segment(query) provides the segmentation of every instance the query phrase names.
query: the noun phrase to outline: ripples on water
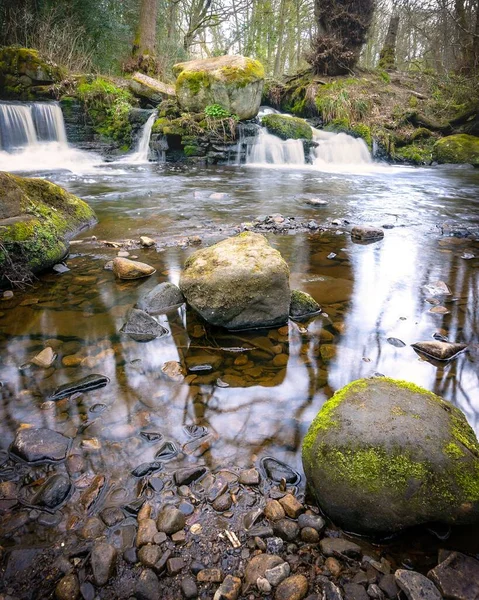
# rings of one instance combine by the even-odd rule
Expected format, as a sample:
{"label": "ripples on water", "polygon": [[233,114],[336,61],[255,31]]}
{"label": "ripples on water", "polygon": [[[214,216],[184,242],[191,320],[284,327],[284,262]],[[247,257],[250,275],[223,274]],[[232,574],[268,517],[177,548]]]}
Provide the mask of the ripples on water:
{"label": "ripples on water", "polygon": [[[326,314],[306,323],[290,323],[287,328],[237,334],[206,328],[184,308],[158,318],[170,335],[142,345],[118,333],[129,307],[161,280],[177,283],[182,264],[192,248],[168,247],[160,252],[134,249],[131,253],[157,268],[157,274],[147,280],[120,282],[102,267],[116,252],[87,242],[74,246],[67,274],[45,274],[27,291],[0,303],[0,448],[6,451],[19,426],[51,427],[74,438],[73,451],[82,456],[93,473],[108,473],[111,488],[136,493],[129,472],[142,463],[154,460],[161,446],[170,441],[180,452],[170,460],[168,469],[199,462],[214,468],[228,463],[247,467],[269,454],[301,471],[300,444],[311,420],[331,393],[354,379],[379,374],[415,382],[455,403],[464,411],[472,427],[479,433],[479,280],[479,243],[442,235],[440,228],[446,220],[469,226],[479,225],[478,172],[471,169],[424,169],[377,167],[362,173],[326,173],[311,169],[208,168],[204,169],[144,165],[129,168],[103,165],[100,171],[78,176],[64,171],[47,177],[91,202],[101,222],[87,234],[110,240],[137,239],[140,234],[158,236],[168,243],[179,236],[200,234],[206,229],[220,234],[221,225],[251,221],[257,216],[277,213],[328,222],[334,219],[390,226],[381,242],[366,246],[355,244],[342,229],[318,234],[270,235],[270,240],[290,264],[292,285],[312,294]],[[419,359],[409,344],[431,338],[439,330],[452,341],[472,343],[474,350],[449,364],[435,365]],[[53,404],[44,402],[55,387],[93,373],[105,374],[112,381],[107,387]],[[425,284],[443,279],[452,289],[447,315],[431,314]],[[25,365],[50,340],[59,356],[49,370]],[[186,369],[186,380],[176,381],[161,370],[167,361],[179,361]],[[184,426],[206,427],[206,435],[192,440]],[[306,202],[313,197],[329,201],[327,206],[313,207]],[[398,348],[387,341],[392,336],[407,344]],[[209,196],[217,192],[227,195],[215,202]],[[465,252],[476,255],[472,260],[461,258]],[[74,516],[74,505],[63,510]]]}

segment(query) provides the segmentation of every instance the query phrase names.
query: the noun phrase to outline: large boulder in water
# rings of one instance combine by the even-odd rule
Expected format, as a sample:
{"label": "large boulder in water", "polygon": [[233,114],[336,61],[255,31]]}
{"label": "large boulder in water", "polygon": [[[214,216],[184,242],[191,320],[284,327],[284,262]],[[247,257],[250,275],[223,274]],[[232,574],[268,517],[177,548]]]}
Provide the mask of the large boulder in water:
{"label": "large boulder in water", "polygon": [[337,524],[348,530],[360,533],[377,534],[396,532],[408,527],[431,522],[440,522],[448,524],[467,524],[479,522],[479,445],[472,429],[459,409],[432,393],[412,384],[385,378],[374,378],[355,381],[336,393],[323,407],[312,423],[303,443],[303,464],[308,483],[322,509]]}
{"label": "large boulder in water", "polygon": [[442,138],[436,142],[433,148],[433,159],[439,163],[470,164],[479,167],[479,138],[473,135],[461,134],[457,134]]}
{"label": "large boulder in water", "polygon": [[207,248],[194,252],[187,260],[180,279],[180,288],[190,306],[198,312],[209,323],[231,329],[243,329],[263,327],[273,327],[287,322],[291,295],[289,284],[289,269],[279,252],[271,247],[263,235],[246,232]]}
{"label": "large boulder in water", "polygon": [[191,112],[202,112],[209,105],[218,104],[231,113],[237,115],[241,121],[255,117],[258,113],[260,105],[265,74],[264,69],[259,61],[241,56],[221,56],[205,59],[200,59],[177,64],[173,67],[176,77],[176,92],[178,101],[182,109]]}
{"label": "large boulder in water", "polygon": [[0,272],[9,277],[21,277],[24,272],[37,272],[50,267],[61,260],[68,252],[68,241],[82,229],[90,226],[96,222],[95,214],[88,204],[56,185],[45,180],[19,177],[11,174],[0,172]]}
{"label": "large boulder in water", "polygon": [[304,119],[278,114],[268,114],[262,118],[262,124],[268,131],[270,133],[284,140],[291,139],[304,139],[312,142],[312,129]]}

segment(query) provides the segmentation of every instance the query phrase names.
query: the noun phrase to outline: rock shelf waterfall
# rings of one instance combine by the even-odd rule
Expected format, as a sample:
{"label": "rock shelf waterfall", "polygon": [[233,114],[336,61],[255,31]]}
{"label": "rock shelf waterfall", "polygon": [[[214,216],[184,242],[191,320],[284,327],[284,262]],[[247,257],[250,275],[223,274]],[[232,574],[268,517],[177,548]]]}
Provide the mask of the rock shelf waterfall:
{"label": "rock shelf waterfall", "polygon": [[65,169],[77,172],[84,172],[101,163],[101,158],[93,153],[88,153],[72,148],[68,144],[63,115],[60,105],[55,102],[34,102],[30,103],[0,102],[0,170],[11,171],[52,170]]}
{"label": "rock shelf waterfall", "polygon": [[372,157],[366,144],[363,139],[353,137],[344,133],[334,133],[312,128],[313,135],[313,139],[318,145],[313,149],[312,153],[313,165],[318,166],[339,164],[348,165],[363,165],[372,163]]}
{"label": "rock shelf waterfall", "polygon": [[152,129],[157,115],[155,110],[149,117],[142,129],[136,151],[133,153],[124,157],[123,161],[130,163],[143,163],[148,162],[149,146]]}

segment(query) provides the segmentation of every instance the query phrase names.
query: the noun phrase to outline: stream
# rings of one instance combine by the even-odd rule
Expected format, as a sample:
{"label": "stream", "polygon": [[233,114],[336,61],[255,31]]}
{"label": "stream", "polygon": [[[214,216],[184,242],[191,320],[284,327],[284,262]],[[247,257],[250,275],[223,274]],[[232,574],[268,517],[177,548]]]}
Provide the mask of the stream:
{"label": "stream", "polygon": [[[419,384],[459,406],[479,436],[479,243],[466,235],[479,227],[479,170],[465,167],[410,168],[371,163],[356,165],[261,165],[201,167],[121,161],[68,170],[20,168],[20,174],[45,177],[86,200],[95,209],[100,223],[79,235],[66,262],[68,272],[41,274],[30,288],[0,302],[0,476],[27,486],[55,468],[35,467],[25,476],[25,465],[10,466],[6,453],[19,427],[48,427],[73,438],[72,450],[86,473],[106,475],[109,483],[101,506],[123,506],[135,502],[139,491],[132,469],[165,455],[165,472],[200,464],[215,470],[230,464],[246,469],[271,456],[301,473],[301,442],[313,417],[335,391],[355,379],[379,374]],[[206,327],[183,307],[159,319],[170,335],[147,343],[138,343],[119,333],[129,307],[159,282],[177,282],[184,261],[198,246],[187,239],[199,237],[207,245],[268,215],[314,220],[325,228],[317,231],[266,233],[291,267],[291,286],[310,293],[323,307],[323,314],[305,323],[291,322],[287,328],[234,334]],[[67,501],[53,517],[38,522],[38,513],[28,517],[18,535],[3,539],[3,545],[20,544],[25,548],[56,544],[81,517],[77,503]],[[119,251],[100,242],[137,240],[143,234],[158,240],[158,249],[127,248],[130,254],[158,269],[148,280],[119,281],[103,266]],[[479,552],[478,531],[455,532],[448,542],[440,542],[430,533],[408,536],[391,550],[398,564],[406,552],[413,565],[427,564],[439,544]],[[435,363],[419,358],[410,344],[433,339],[434,333],[470,345],[470,351],[447,363]],[[96,372],[111,379],[106,387],[53,403],[47,398],[58,386]],[[386,227],[384,240],[367,246],[352,242],[349,227],[361,223]],[[27,364],[45,345],[51,344],[58,356],[51,369],[43,369]],[[442,280],[452,291],[440,313],[430,311],[437,305],[434,286]],[[179,361],[189,369],[186,380],[163,368],[169,361]],[[275,364],[273,345],[288,356],[287,364]],[[12,514],[26,511],[22,504],[13,504]]]}

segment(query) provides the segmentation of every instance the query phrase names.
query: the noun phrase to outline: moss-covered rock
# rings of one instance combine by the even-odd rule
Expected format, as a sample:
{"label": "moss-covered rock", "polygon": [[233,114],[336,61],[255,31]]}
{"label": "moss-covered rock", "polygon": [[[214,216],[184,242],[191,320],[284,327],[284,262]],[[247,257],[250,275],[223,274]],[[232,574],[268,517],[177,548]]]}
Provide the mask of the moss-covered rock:
{"label": "moss-covered rock", "polygon": [[258,61],[240,56],[222,56],[191,61],[175,65],[174,72],[177,76],[176,85],[176,91],[179,104],[186,111],[198,113],[204,111],[207,106],[217,104],[233,115],[237,115],[242,120],[255,117],[259,110],[264,80],[264,68]]}
{"label": "moss-covered rock", "polygon": [[311,295],[300,290],[292,290],[291,294],[290,315],[292,319],[301,320],[321,312],[321,308]]}
{"label": "moss-covered rock", "polygon": [[36,49],[16,47],[6,47],[0,49],[0,97],[4,99],[29,100],[44,96],[49,96],[49,86],[62,80],[66,75],[66,71],[54,63],[41,57]]}
{"label": "moss-covered rock", "polygon": [[472,429],[459,409],[432,393],[413,384],[384,378],[355,381],[336,393],[323,407],[312,423],[303,442],[303,464],[309,484],[321,508],[338,524],[351,531],[370,534],[395,532],[411,526],[431,522],[441,522],[449,524],[479,523],[479,445]]}
{"label": "moss-covered rock", "polygon": [[269,114],[262,118],[262,124],[268,131],[270,133],[279,137],[284,140],[291,139],[304,139],[310,141],[312,140],[312,129],[305,120],[295,117],[291,117],[279,114]]}
{"label": "moss-covered rock", "polygon": [[248,232],[244,233],[193,253],[186,262],[180,280],[180,288],[190,306],[200,314],[209,323],[231,329],[243,329],[281,325],[287,322],[290,303],[289,269],[279,252],[271,247],[264,236]]}
{"label": "moss-covered rock", "polygon": [[435,143],[433,150],[433,157],[436,162],[443,164],[447,163],[460,164],[469,164],[479,167],[479,137],[466,134],[457,134],[442,138]]}
{"label": "moss-covered rock", "polygon": [[83,201],[56,185],[45,180],[25,178],[5,173],[0,173],[0,271],[18,267],[27,272],[37,272],[52,266],[64,257],[68,251],[68,241],[80,230],[93,224],[96,220],[93,210]]}

